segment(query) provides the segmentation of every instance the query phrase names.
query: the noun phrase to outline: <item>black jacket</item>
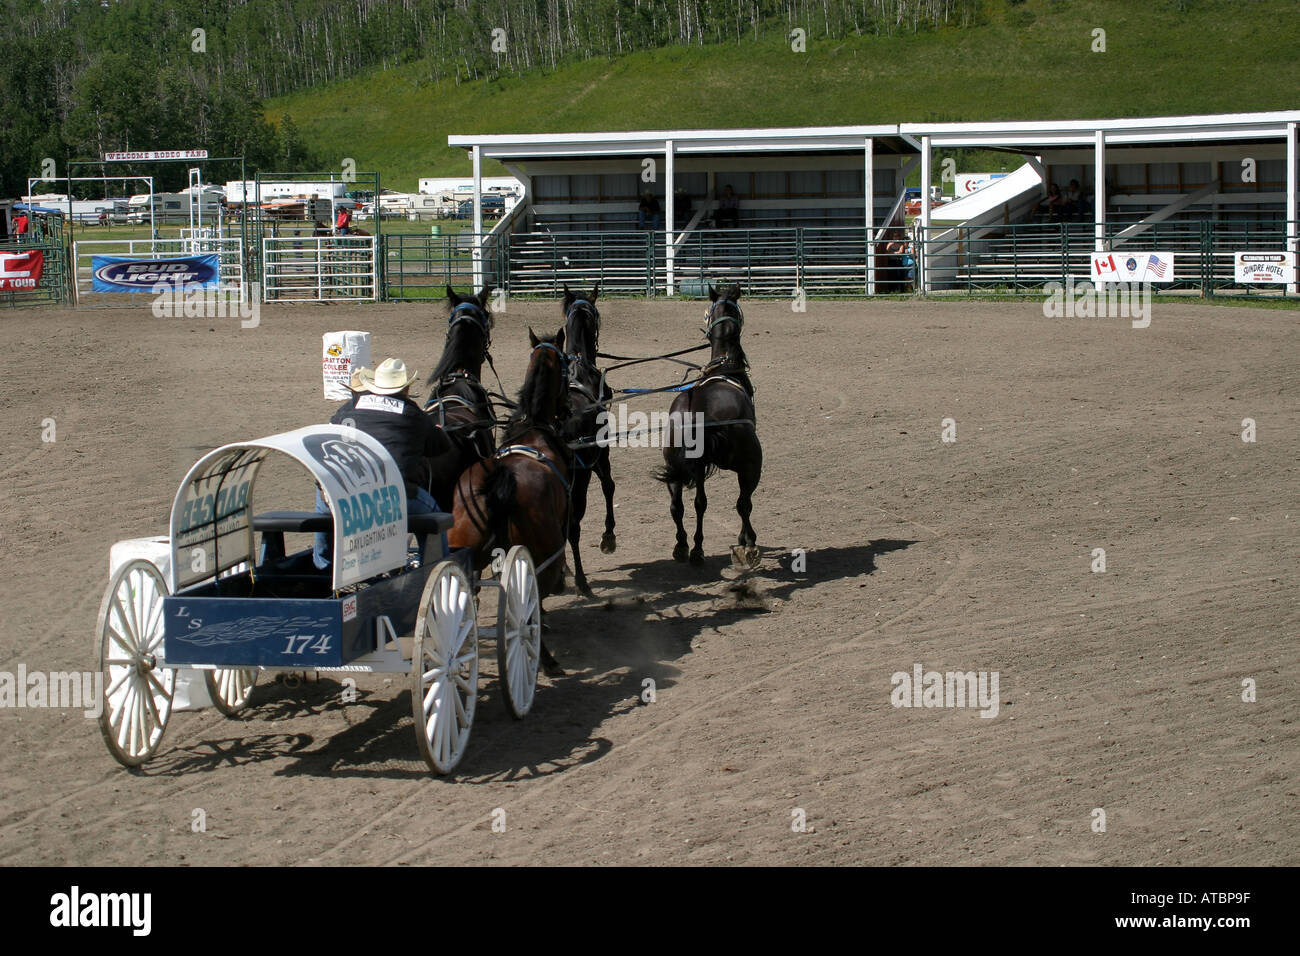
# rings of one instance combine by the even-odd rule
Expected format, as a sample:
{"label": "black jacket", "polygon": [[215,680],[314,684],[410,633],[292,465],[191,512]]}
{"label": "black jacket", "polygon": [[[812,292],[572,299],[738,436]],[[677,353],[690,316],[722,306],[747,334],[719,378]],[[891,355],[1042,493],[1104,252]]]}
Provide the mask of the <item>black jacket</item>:
{"label": "black jacket", "polygon": [[405,480],[408,497],[419,487],[427,488],[429,480],[427,460],[442,454],[447,448],[448,440],[442,431],[435,427],[416,402],[408,397],[379,395],[359,391],[330,418],[333,424],[350,425],[371,436],[382,444],[397,464]]}

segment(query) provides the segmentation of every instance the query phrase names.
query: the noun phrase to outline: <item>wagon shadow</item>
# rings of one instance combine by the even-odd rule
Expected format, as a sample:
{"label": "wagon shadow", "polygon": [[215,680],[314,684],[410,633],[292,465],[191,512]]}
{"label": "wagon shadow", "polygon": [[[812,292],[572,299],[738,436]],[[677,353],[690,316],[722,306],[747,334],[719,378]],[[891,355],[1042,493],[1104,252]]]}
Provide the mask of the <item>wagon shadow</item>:
{"label": "wagon shadow", "polygon": [[[620,584],[600,589],[602,575],[591,576],[597,600],[576,598],[570,593],[552,600],[547,616],[548,640],[568,674],[555,680],[542,678],[532,712],[521,722],[508,716],[495,675],[495,646],[483,641],[480,694],[471,738],[462,764],[445,780],[468,784],[542,778],[603,758],[613,746],[598,730],[608,720],[648,704],[642,700],[651,685],[656,696],[672,689],[681,675],[679,663],[699,640],[771,608],[772,601],[785,601],[798,589],[872,574],[879,556],[912,546],[912,540],[879,539],[860,545],[808,550],[806,572],[793,571],[790,548],[766,547],[760,568],[724,578],[730,554],[712,556],[701,569],[666,559],[620,566],[608,573]],[[270,746],[278,735],[208,743],[188,749],[188,761],[169,771],[206,769],[229,762],[229,753],[244,761],[290,758],[277,776],[317,776],[423,780],[431,776],[418,751],[409,688],[403,676],[380,689],[357,688],[355,702],[342,703],[342,683],[325,676],[293,690],[278,684],[259,685],[249,721],[344,716],[349,726],[318,736],[295,734],[292,748]]]}

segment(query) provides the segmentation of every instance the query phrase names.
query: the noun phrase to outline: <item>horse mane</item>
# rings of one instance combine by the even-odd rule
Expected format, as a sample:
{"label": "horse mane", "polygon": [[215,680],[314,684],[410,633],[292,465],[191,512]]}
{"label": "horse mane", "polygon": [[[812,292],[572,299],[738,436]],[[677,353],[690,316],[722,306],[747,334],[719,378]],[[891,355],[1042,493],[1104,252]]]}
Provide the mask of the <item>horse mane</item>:
{"label": "horse mane", "polygon": [[486,352],[486,336],[477,322],[459,322],[449,328],[443,353],[438,364],[430,374],[428,381],[431,385],[459,368],[473,369],[481,366]]}
{"label": "horse mane", "polygon": [[[595,303],[599,295],[600,284],[596,283],[591,292],[585,295],[574,294],[566,284],[564,297],[561,304],[566,320],[566,341],[569,351],[583,359],[587,367],[594,368],[595,361],[601,327],[601,319]],[[573,304],[580,299],[588,303],[588,307],[582,310],[585,318],[576,318],[572,310]],[[579,332],[582,349],[575,347],[575,330]],[[589,348],[591,355],[585,354]]]}
{"label": "horse mane", "polygon": [[[446,301],[449,326],[442,356],[427,380],[428,384],[433,385],[458,368],[480,369],[486,356],[489,341],[488,333],[478,321],[452,323],[451,319],[460,305],[470,304],[482,311],[488,330],[493,326],[493,318],[487,307],[491,287],[485,286],[478,296],[461,296],[448,284]],[[466,334],[465,330],[471,326],[476,332],[472,335]]]}
{"label": "horse mane", "polygon": [[[546,420],[546,377],[540,365],[529,372],[518,394],[516,408],[509,418],[510,431],[517,434],[518,426],[551,428],[554,423]],[[563,418],[568,411],[568,397],[561,388],[561,394],[556,397],[556,418]],[[538,342],[555,345],[557,336],[540,336]]]}

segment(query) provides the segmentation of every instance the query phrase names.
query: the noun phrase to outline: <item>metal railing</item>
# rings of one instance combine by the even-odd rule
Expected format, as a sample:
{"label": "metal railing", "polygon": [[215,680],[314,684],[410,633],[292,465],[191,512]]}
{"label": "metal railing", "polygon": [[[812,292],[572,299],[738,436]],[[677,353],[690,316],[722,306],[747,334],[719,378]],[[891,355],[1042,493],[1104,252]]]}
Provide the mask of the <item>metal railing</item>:
{"label": "metal railing", "polygon": [[[68,276],[66,247],[61,235],[47,234],[38,239],[6,240],[0,241],[0,301],[0,307],[21,307],[31,305],[66,303],[70,296]],[[18,260],[8,258],[35,252],[41,253],[41,272],[39,280],[31,285],[27,276],[17,275],[21,271],[15,267]]]}
{"label": "metal railing", "polygon": [[[930,227],[927,231],[913,223],[911,241],[931,293],[1040,294],[1046,282],[1089,281],[1092,275],[1091,260],[1097,248],[1093,223],[1063,222]],[[1231,291],[1235,294],[1286,294],[1294,285],[1237,283],[1235,268],[1236,253],[1288,251],[1287,223],[1283,221],[1165,221],[1146,225],[1123,222],[1105,224],[1104,252],[1122,262],[1139,252],[1173,254],[1173,268],[1168,274],[1151,278],[1157,292],[1189,292],[1205,296]]]}
{"label": "metal railing", "polygon": [[262,302],[377,301],[382,288],[379,280],[375,236],[349,236],[345,237],[267,237],[262,240]]}

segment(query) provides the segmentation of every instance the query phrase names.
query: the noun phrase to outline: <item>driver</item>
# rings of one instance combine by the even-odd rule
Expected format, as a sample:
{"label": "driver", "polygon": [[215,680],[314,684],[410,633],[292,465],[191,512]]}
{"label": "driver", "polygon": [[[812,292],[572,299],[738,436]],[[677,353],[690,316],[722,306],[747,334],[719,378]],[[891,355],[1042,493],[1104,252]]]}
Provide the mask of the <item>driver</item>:
{"label": "driver", "polygon": [[[362,367],[353,374],[350,385],[354,395],[339,408],[331,418],[332,424],[354,427],[380,442],[396,463],[405,481],[408,511],[414,515],[440,511],[438,504],[427,489],[429,478],[427,460],[448,451],[448,440],[443,431],[435,426],[408,393],[417,373],[409,372],[402,359],[388,358],[375,369]],[[319,532],[315,534],[314,561],[316,567],[323,570],[330,566],[332,543],[330,534]],[[330,513],[318,489],[315,508],[318,513]],[[423,563],[426,538],[420,538],[420,556]]]}

